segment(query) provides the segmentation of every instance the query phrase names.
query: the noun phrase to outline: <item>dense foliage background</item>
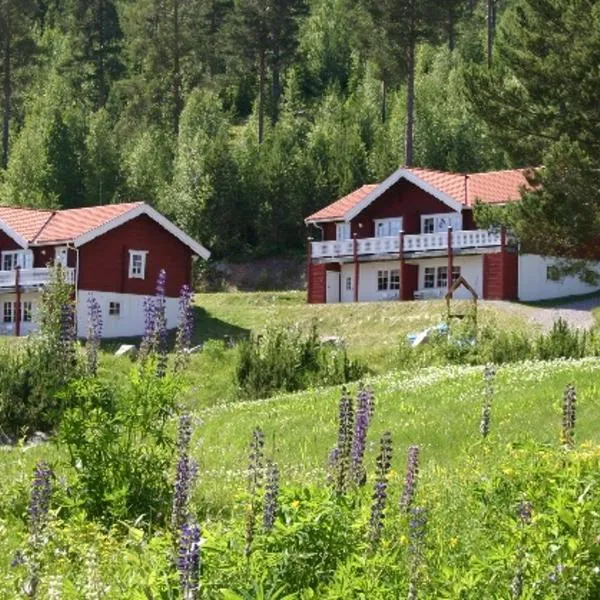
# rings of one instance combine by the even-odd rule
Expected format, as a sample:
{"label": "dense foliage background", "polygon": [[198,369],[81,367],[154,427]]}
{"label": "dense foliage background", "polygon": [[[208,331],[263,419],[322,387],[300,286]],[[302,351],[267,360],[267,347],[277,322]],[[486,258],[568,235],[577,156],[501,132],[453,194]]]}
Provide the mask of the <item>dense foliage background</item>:
{"label": "dense foliage background", "polygon": [[0,0],[0,73],[3,83],[0,98],[3,120],[0,160],[0,201],[13,205],[74,207],[141,198],[160,209],[213,250],[217,257],[238,258],[301,250],[306,233],[302,221],[307,214],[364,182],[381,179],[402,162],[458,171],[499,168],[512,164],[467,102],[464,76],[468,66],[487,68],[495,28],[512,2],[496,0],[396,1],[296,0]]}

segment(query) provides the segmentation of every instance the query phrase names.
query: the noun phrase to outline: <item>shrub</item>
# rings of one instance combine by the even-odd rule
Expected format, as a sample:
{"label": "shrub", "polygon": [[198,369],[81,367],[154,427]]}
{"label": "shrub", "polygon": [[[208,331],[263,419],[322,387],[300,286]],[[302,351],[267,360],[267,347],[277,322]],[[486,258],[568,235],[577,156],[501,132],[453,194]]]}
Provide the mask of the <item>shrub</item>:
{"label": "shrub", "polygon": [[358,379],[365,373],[366,369],[362,364],[349,358],[345,347],[335,344],[321,343],[315,325],[306,333],[299,327],[284,328],[280,327],[267,329],[264,334],[252,336],[238,345],[238,359],[236,371],[236,379],[241,393],[246,397],[255,398],[267,397],[280,390],[289,392],[304,389],[316,385],[335,385]]}

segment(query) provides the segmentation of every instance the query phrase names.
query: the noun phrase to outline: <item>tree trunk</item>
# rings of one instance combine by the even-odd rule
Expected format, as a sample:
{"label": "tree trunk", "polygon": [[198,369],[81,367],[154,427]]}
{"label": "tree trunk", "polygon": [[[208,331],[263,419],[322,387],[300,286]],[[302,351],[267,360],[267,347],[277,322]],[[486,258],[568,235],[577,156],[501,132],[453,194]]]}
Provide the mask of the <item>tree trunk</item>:
{"label": "tree trunk", "polygon": [[179,0],[173,0],[173,61],[172,84],[173,118],[173,123],[174,133],[178,134],[179,120],[182,109],[181,88],[180,58],[179,33]]}
{"label": "tree trunk", "polygon": [[387,87],[385,77],[381,81],[381,120],[383,124],[386,120],[387,116]]}
{"label": "tree trunk", "polygon": [[262,144],[264,137],[264,93],[266,74],[266,51],[263,47],[260,51],[259,66],[259,79],[258,102],[258,143]]}
{"label": "tree trunk", "polygon": [[271,119],[273,126],[278,121],[279,111],[279,106],[281,94],[281,87],[279,63],[279,57],[276,51],[274,58],[272,69],[272,96]]}
{"label": "tree trunk", "polygon": [[450,7],[448,14],[448,43],[450,52],[454,51],[456,42],[455,29],[455,16],[453,7]]}
{"label": "tree trunk", "polygon": [[407,95],[406,118],[405,145],[405,165],[409,167],[413,165],[414,126],[414,98],[415,92],[414,88],[415,66],[415,42],[414,37],[412,34],[407,49]]}
{"label": "tree trunk", "polygon": [[495,0],[487,0],[487,58],[488,68],[492,68],[492,58],[494,38],[495,18]]}
{"label": "tree trunk", "polygon": [[9,148],[9,137],[11,110],[12,93],[11,76],[11,47],[10,24],[7,22],[6,36],[4,43],[3,76],[3,114],[2,137],[2,150],[1,165],[4,169],[8,166]]}

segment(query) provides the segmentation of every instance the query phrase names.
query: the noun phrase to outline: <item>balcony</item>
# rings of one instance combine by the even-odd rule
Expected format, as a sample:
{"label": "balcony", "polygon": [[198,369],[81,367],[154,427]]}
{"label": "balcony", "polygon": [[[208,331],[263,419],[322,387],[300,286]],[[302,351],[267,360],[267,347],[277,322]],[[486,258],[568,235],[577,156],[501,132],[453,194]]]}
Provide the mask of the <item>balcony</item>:
{"label": "balcony", "polygon": [[[500,247],[502,235],[484,230],[459,230],[452,233],[452,249],[458,250]],[[403,252],[409,254],[448,251],[448,232],[441,233],[404,235],[404,245]],[[399,255],[400,236],[357,238],[357,254],[361,256],[394,254]],[[353,257],[354,240],[341,241],[333,240],[334,241],[311,242],[311,257],[317,259]]]}
{"label": "balcony", "polygon": [[[51,269],[47,268],[30,268],[24,269],[20,269],[19,284],[22,287],[36,287],[48,283],[51,277]],[[5,271],[0,271],[0,288],[10,288],[15,286],[16,282],[16,270],[7,270]],[[75,281],[74,268],[65,268],[64,270],[67,282],[73,284]]]}

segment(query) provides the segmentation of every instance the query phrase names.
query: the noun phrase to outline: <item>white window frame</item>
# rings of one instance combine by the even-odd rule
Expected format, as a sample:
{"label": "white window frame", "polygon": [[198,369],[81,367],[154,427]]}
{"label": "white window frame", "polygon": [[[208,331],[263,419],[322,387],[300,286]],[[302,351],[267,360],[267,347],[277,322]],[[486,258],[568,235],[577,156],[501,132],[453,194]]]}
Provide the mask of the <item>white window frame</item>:
{"label": "white window frame", "polygon": [[[146,275],[146,260],[148,252],[147,250],[129,250],[129,265],[128,274],[130,279],[145,279]],[[141,258],[141,269],[138,274],[134,269],[134,262],[135,258]]]}
{"label": "white window frame", "polygon": [[108,315],[112,317],[117,317],[117,318],[121,316],[121,302],[117,301],[110,301],[108,305]]}
{"label": "white window frame", "polygon": [[[435,289],[436,279],[436,267],[426,266],[424,269],[423,289]],[[431,285],[427,285],[428,278],[428,274],[431,279]]]}
{"label": "white window frame", "polygon": [[[9,251],[2,251],[1,258],[0,269],[3,271],[8,271],[15,270],[17,266],[24,268],[31,268],[33,265],[33,254],[31,250],[11,250]],[[11,264],[10,268],[5,268],[5,260],[10,256],[11,258],[10,262]]]}
{"label": "white window frame", "polygon": [[[447,213],[441,213],[421,215],[421,233],[440,233],[447,232],[449,226],[450,224],[455,231],[462,229],[462,214],[458,213],[451,212]],[[425,232],[425,221],[433,219],[433,232]]]}
{"label": "white window frame", "polygon": [[336,241],[345,241],[351,239],[351,224],[346,222],[342,222],[340,223],[336,223]]}
{"label": "white window frame", "polygon": [[388,289],[391,290],[400,290],[400,269],[390,269]]}
{"label": "white window frame", "polygon": [[60,264],[64,267],[68,266],[68,246],[56,246],[55,249],[55,259],[54,257],[55,264]]}
{"label": "white window frame", "polygon": [[389,274],[389,270],[385,269],[378,269],[377,272],[377,291],[380,292],[389,291],[389,283],[390,279]]}
{"label": "white window frame", "polygon": [[394,217],[396,218],[374,219],[374,237],[386,237],[397,236],[403,228],[403,217]]}
{"label": "white window frame", "polygon": [[14,323],[15,318],[15,310],[14,302],[10,301],[5,301],[3,304],[2,320],[4,324]]}
{"label": "white window frame", "polygon": [[33,321],[33,301],[23,301],[21,308],[21,323],[29,323]]}

